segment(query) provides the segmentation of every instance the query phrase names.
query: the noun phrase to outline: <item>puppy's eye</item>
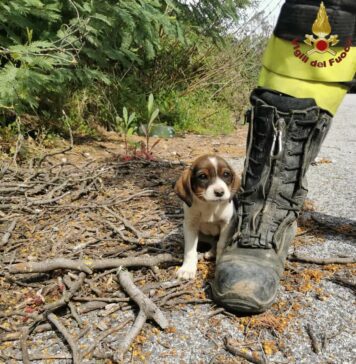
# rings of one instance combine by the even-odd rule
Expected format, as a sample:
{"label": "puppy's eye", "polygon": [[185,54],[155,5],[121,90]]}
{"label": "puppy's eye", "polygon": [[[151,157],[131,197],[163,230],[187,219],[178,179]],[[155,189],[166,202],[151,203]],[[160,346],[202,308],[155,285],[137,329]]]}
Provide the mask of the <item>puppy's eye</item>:
{"label": "puppy's eye", "polygon": [[231,177],[231,173],[227,171],[226,170],[223,174],[224,179],[225,178],[227,178]]}
{"label": "puppy's eye", "polygon": [[206,174],[202,173],[198,175],[198,178],[201,180],[207,180],[208,178],[208,176]]}

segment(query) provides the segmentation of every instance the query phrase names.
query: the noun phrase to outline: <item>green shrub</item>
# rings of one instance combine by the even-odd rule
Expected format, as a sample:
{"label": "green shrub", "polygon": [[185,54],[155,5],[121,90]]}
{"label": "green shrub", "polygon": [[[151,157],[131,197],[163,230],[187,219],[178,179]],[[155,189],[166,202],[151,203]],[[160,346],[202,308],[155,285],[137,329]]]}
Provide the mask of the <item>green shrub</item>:
{"label": "green shrub", "polygon": [[[248,93],[255,81],[258,62],[255,58],[241,57],[236,50],[250,47],[245,39],[237,41],[227,35],[227,29],[238,21],[238,9],[248,5],[249,0],[200,0],[197,6],[191,6],[186,0],[90,0],[2,0],[0,4],[0,110],[6,123],[7,115],[28,113],[36,115],[52,128],[55,123],[61,128],[61,116],[64,109],[73,129],[83,133],[91,133],[93,124],[100,123],[109,128],[115,128],[115,118],[125,105],[129,110],[136,110],[138,123],[145,121],[146,100],[151,91],[156,97],[157,104],[161,111],[160,120],[183,130],[204,133],[230,132],[237,114],[242,112]],[[245,67],[251,61],[251,67]]]}
{"label": "green shrub", "polygon": [[[36,108],[41,100],[41,95],[46,91],[58,93],[62,84],[78,84],[96,79],[108,84],[111,80],[103,72],[109,71],[114,65],[120,68],[127,68],[134,63],[143,65],[146,60],[153,60],[161,48],[162,40],[173,39],[181,43],[185,42],[183,29],[185,24],[196,26],[197,30],[203,28],[219,15],[221,20],[236,18],[236,7],[241,1],[229,1],[225,4],[214,1],[213,9],[209,1],[202,1],[200,6],[192,9],[184,1],[172,0],[123,0],[115,1],[93,0],[89,2],[84,0],[69,0],[65,1],[55,0],[3,0],[0,4],[1,21],[0,26],[1,62],[0,81],[2,85],[0,96],[1,104],[22,110],[27,107]],[[216,25],[210,30],[211,36],[217,37],[219,33]]]}
{"label": "green shrub", "polygon": [[173,126],[179,132],[191,132],[201,134],[215,135],[220,134],[228,134],[232,132],[234,128],[234,121],[232,111],[226,107],[224,103],[217,100],[211,99],[211,93],[205,90],[200,90],[185,96],[181,96],[175,92],[172,92],[168,95],[160,96],[163,102],[159,103],[161,105],[161,115],[160,119],[168,124]]}

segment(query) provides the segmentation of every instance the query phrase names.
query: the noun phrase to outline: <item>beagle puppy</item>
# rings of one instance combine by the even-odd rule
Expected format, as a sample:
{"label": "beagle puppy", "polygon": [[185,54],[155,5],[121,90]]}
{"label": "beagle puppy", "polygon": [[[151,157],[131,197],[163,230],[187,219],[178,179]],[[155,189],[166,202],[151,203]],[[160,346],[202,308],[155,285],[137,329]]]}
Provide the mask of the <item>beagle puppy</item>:
{"label": "beagle puppy", "polygon": [[[221,157],[214,155],[203,155],[194,161],[191,167],[183,171],[175,186],[175,192],[184,202],[183,206],[184,210],[184,221],[183,225],[184,233],[184,259],[183,264],[177,272],[178,278],[185,279],[192,279],[196,276],[198,258],[197,247],[198,241],[200,236],[212,236],[217,238],[216,249],[216,258],[218,260],[224,248],[230,233],[232,223],[235,212],[235,208],[233,199],[240,186],[240,180],[226,161]],[[214,247],[212,247],[209,252],[204,255],[207,257],[214,256]]]}

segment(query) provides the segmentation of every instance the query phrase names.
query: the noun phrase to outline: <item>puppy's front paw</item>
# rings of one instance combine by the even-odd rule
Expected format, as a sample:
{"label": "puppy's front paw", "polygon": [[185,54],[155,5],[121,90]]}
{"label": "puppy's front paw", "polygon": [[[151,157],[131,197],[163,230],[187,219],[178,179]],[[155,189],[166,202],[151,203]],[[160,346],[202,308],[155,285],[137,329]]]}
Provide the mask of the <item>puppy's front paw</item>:
{"label": "puppy's front paw", "polygon": [[182,265],[184,266],[180,267],[176,273],[177,277],[180,279],[190,280],[195,278],[197,269],[196,264],[195,266],[191,265]]}

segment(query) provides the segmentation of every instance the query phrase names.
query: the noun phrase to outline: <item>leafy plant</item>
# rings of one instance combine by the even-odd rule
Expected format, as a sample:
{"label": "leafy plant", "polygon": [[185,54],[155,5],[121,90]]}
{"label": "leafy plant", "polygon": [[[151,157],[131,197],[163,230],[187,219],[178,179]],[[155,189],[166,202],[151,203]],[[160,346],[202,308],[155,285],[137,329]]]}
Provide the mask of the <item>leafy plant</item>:
{"label": "leafy plant", "polygon": [[146,144],[141,146],[141,151],[144,155],[146,159],[151,159],[152,157],[152,151],[155,146],[160,142],[159,138],[150,148],[150,138],[152,129],[157,118],[159,114],[159,109],[157,108],[154,109],[154,97],[152,93],[150,93],[147,104],[147,123],[141,125],[142,130],[146,138]]}
{"label": "leafy plant", "polygon": [[124,136],[125,150],[125,159],[129,159],[128,152],[128,138],[133,135],[137,127],[134,123],[136,116],[134,112],[130,114],[128,112],[127,108],[123,106],[123,110],[122,117],[118,116],[116,116],[115,120],[116,124],[115,125],[116,131],[120,132]]}

